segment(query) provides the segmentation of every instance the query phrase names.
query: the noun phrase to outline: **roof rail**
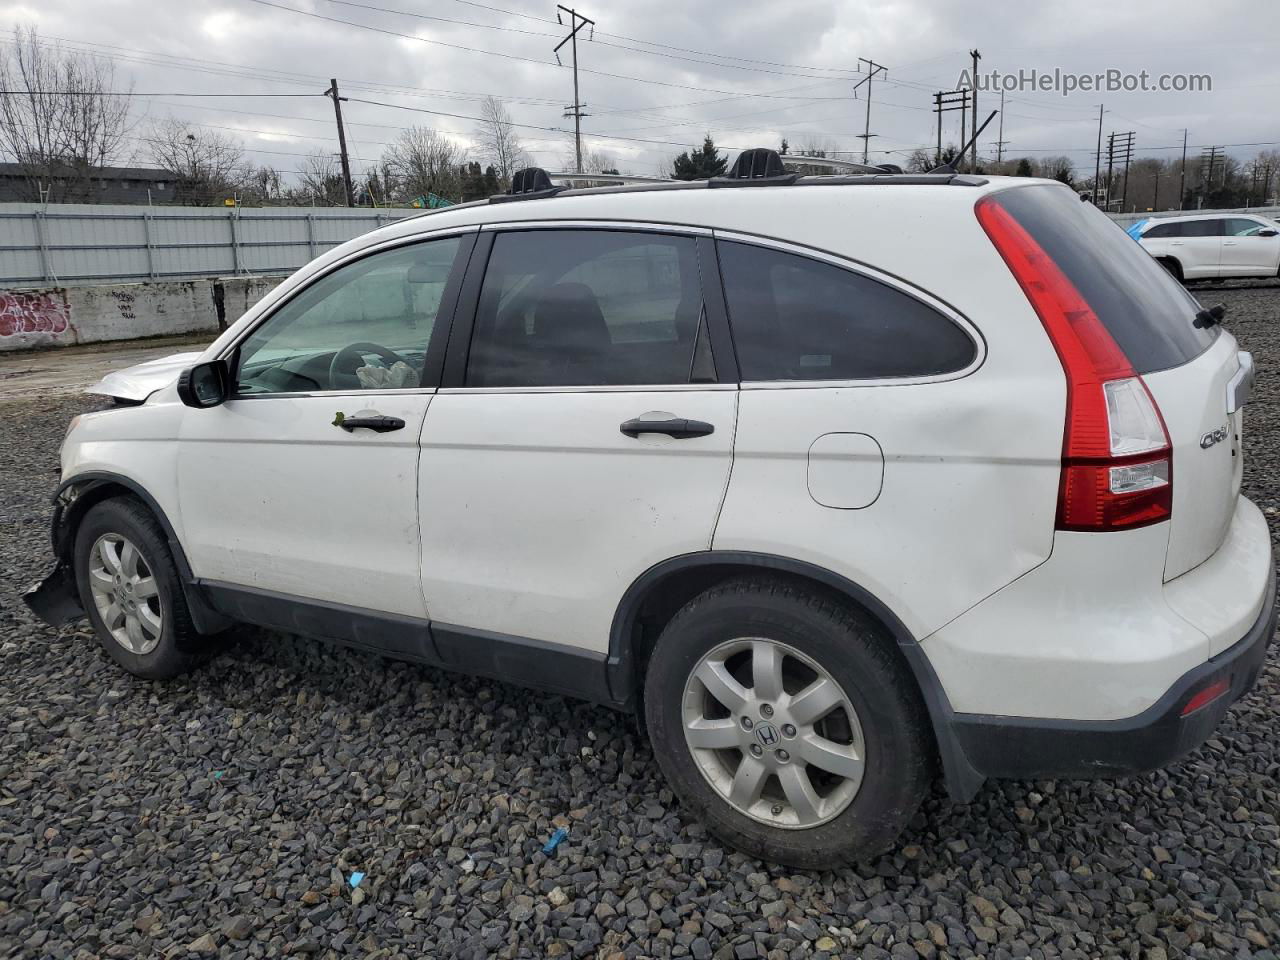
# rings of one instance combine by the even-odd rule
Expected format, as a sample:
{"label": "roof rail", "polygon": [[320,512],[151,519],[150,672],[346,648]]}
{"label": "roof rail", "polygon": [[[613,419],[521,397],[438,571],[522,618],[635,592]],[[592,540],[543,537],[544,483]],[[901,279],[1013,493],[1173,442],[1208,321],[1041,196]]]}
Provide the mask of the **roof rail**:
{"label": "roof rail", "polygon": [[507,194],[496,195],[489,198],[489,203],[498,203],[537,199],[553,196],[568,188],[563,185],[559,186],[553,185],[547,172],[543,168],[532,167],[519,170],[513,174],[511,187]]}
{"label": "roof rail", "polygon": [[743,187],[791,185],[799,179],[799,174],[793,171],[787,171],[777,151],[765,148],[756,148],[741,151],[729,173],[723,176],[711,178],[708,182],[708,187]]}

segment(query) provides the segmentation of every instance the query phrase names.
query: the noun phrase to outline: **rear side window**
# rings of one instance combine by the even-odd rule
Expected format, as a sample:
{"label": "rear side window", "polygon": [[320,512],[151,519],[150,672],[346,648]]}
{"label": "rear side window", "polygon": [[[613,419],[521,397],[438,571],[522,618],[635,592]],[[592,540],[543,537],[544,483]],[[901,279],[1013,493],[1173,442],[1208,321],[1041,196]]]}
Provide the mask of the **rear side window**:
{"label": "rear side window", "polygon": [[1182,222],[1182,229],[1180,235],[1186,237],[1216,237],[1222,235],[1223,220],[1218,219],[1204,219],[1200,220]]}
{"label": "rear side window", "polygon": [[[1192,324],[1200,306],[1168,272],[1140,246],[1132,242],[1124,231],[1091,204],[1081,202],[1073,191],[1059,186],[1039,185],[1009,189],[996,195],[997,202],[1034,238],[1082,295],[1139,373],[1148,373],[1181,365],[1200,355],[1218,335],[1218,327],[1198,328]],[[1184,227],[1211,224],[1216,232],[1217,221],[1189,221]]]}
{"label": "rear side window", "polygon": [[693,238],[642,232],[552,229],[500,233],[495,239],[480,295],[466,374],[467,387],[677,384],[712,380],[709,338],[706,334],[696,244]]}
{"label": "rear side window", "polygon": [[1182,231],[1183,223],[1170,223],[1158,224],[1152,227],[1142,234],[1143,238],[1155,239],[1162,238],[1168,238],[1182,236]]}
{"label": "rear side window", "polygon": [[743,381],[816,380],[852,380],[932,376],[962,370],[976,358],[976,344],[960,327],[922,301],[868,276],[807,257],[743,243],[719,241],[718,250],[727,304]]}

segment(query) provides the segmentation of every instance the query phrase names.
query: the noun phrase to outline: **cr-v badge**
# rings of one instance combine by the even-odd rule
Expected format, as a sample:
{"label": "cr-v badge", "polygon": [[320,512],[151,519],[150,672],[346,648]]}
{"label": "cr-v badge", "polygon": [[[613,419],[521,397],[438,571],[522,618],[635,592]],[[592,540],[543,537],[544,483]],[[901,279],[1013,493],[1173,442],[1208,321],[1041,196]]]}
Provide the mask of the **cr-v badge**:
{"label": "cr-v badge", "polygon": [[1223,426],[1215,430],[1204,434],[1200,440],[1200,445],[1202,449],[1207,449],[1220,442],[1228,438],[1230,434],[1229,423],[1224,423]]}

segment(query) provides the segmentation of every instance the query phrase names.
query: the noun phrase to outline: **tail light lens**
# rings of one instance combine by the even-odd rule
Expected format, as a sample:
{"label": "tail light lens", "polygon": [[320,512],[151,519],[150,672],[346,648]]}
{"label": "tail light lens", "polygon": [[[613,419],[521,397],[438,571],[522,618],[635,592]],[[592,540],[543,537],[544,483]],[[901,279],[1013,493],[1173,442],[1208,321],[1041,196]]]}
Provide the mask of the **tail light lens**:
{"label": "tail light lens", "polygon": [[1082,295],[1039,244],[998,202],[998,195],[988,195],[976,204],[977,218],[1014,275],[1043,324],[1063,366],[1067,382],[1067,410],[1057,522],[1058,529],[1096,532],[1136,528],[1169,519],[1172,507],[1172,451],[1165,424],[1150,391]]}

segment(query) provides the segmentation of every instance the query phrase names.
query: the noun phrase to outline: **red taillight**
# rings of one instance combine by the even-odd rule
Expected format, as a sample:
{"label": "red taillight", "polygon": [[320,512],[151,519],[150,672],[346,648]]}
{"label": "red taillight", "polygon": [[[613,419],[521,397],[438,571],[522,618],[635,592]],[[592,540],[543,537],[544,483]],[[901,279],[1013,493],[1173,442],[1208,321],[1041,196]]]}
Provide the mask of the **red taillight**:
{"label": "red taillight", "polygon": [[975,214],[1037,313],[1062,363],[1067,383],[1067,408],[1057,522],[1058,529],[1088,531],[1131,529],[1169,519],[1172,506],[1172,452],[1163,419],[1143,380],[1077,288],[1037,242],[999,203],[996,195],[990,195],[978,201]]}
{"label": "red taillight", "polygon": [[1230,690],[1230,681],[1223,679],[1211,684],[1197,693],[1186,703],[1181,711],[1181,716],[1185,717],[1217,700]]}

